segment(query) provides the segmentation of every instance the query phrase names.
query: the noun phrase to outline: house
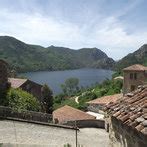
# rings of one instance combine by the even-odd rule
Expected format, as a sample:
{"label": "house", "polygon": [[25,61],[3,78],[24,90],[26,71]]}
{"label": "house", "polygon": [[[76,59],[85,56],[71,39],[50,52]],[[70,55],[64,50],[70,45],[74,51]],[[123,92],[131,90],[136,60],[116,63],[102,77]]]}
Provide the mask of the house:
{"label": "house", "polygon": [[113,94],[115,95],[104,96],[100,98],[95,99],[91,101],[87,102],[88,106],[88,111],[97,112],[98,113],[102,113],[103,115],[103,108],[108,104],[112,102],[115,102],[122,97],[122,94]]}
{"label": "house", "polygon": [[137,89],[131,94],[127,94],[117,102],[115,103],[108,104],[105,109],[106,115],[106,125],[105,125],[107,130],[109,130],[109,134],[110,144],[111,147],[147,147],[147,85],[145,86],[141,86]]}
{"label": "house", "polygon": [[27,92],[32,94],[34,97],[38,98],[39,101],[41,101],[42,93],[41,95],[42,91],[42,85],[39,84],[32,81],[28,79],[13,78],[8,78],[8,80],[11,84],[11,87],[16,89],[19,88]]}
{"label": "house", "polygon": [[95,117],[80,110],[74,108],[67,105],[64,106],[54,111],[53,112],[53,118],[54,122],[61,124],[64,124],[69,121],[73,121],[84,120],[88,120],[95,119]]}
{"label": "house", "polygon": [[142,85],[146,83],[147,81],[147,67],[144,66],[139,64],[134,64],[136,65],[133,65],[123,69],[124,76],[123,91],[124,95],[125,94],[135,90],[139,85]]}

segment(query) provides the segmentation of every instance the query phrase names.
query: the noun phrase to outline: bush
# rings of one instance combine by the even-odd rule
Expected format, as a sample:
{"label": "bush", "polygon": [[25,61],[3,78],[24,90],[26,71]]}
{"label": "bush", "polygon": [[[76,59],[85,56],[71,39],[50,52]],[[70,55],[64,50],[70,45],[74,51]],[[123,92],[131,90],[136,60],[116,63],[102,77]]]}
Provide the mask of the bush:
{"label": "bush", "polygon": [[40,109],[40,105],[38,100],[30,94],[20,89],[13,89],[11,88],[7,95],[7,98],[9,102],[9,106],[13,108],[14,109],[21,110],[21,109],[25,110],[34,111],[39,111]]}

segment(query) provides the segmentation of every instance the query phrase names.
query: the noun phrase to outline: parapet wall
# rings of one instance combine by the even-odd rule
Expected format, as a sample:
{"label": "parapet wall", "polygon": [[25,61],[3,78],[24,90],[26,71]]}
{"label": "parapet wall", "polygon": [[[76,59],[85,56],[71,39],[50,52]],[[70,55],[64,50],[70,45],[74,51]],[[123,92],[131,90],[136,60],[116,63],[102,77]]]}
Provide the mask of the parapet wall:
{"label": "parapet wall", "polygon": [[105,124],[104,120],[96,120],[90,119],[92,120],[84,120],[70,121],[67,122],[63,125],[73,126],[77,126],[79,128],[105,128]]}
{"label": "parapet wall", "polygon": [[5,119],[9,118],[8,119],[12,118],[15,119],[13,118],[20,119],[30,121],[45,122],[52,122],[52,115],[50,114],[38,112],[31,111],[21,110],[20,112],[12,109],[13,108],[8,107],[0,106],[0,117]]}

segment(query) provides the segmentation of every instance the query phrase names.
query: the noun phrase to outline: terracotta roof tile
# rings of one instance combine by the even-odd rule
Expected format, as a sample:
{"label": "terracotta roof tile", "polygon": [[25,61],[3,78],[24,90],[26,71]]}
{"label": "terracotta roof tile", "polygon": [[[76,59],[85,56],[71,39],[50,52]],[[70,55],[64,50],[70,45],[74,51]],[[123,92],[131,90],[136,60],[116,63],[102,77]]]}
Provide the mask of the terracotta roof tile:
{"label": "terracotta roof tile", "polygon": [[81,120],[92,119],[96,119],[95,117],[82,111],[66,105],[65,106],[58,109],[53,112],[53,119],[58,119],[59,123],[63,123],[68,121]]}
{"label": "terracotta roof tile", "polygon": [[7,80],[11,83],[11,87],[14,88],[18,88],[22,85],[27,81],[27,79],[23,79],[15,78],[10,78]]}
{"label": "terracotta roof tile", "polygon": [[147,86],[143,86],[133,92],[132,97],[126,95],[126,96],[122,98],[118,101],[112,104],[108,104],[105,108],[105,112],[106,110],[108,114],[123,122],[126,125],[130,126],[138,131],[142,132],[145,135],[147,135]]}
{"label": "terracotta roof tile", "polygon": [[100,98],[95,99],[86,103],[90,104],[99,104],[106,105],[112,102],[116,102],[118,99],[122,97],[122,94],[113,94],[115,95],[104,96]]}
{"label": "terracotta roof tile", "polygon": [[142,71],[147,70],[147,67],[144,66],[139,64],[134,64],[134,65],[127,67],[122,70],[127,71],[133,71],[131,70],[136,71]]}

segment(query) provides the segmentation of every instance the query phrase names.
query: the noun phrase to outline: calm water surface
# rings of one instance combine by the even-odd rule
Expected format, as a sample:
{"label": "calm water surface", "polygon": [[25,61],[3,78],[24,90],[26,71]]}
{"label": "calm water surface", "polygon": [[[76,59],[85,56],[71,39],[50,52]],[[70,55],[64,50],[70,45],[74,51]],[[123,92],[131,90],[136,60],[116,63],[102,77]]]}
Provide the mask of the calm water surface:
{"label": "calm water surface", "polygon": [[86,87],[87,86],[91,86],[91,85],[96,83],[96,82],[100,83],[107,78],[111,79],[110,78],[112,77],[113,71],[109,70],[97,69],[77,69],[75,70],[56,71],[45,71],[33,72],[23,73],[19,75],[24,76],[31,80],[41,84],[43,84],[45,83],[49,85],[52,90],[53,90],[54,94],[58,94],[62,91],[60,87],[60,85],[64,83],[66,79],[73,77],[75,77],[79,79],[79,85],[82,86]]}

